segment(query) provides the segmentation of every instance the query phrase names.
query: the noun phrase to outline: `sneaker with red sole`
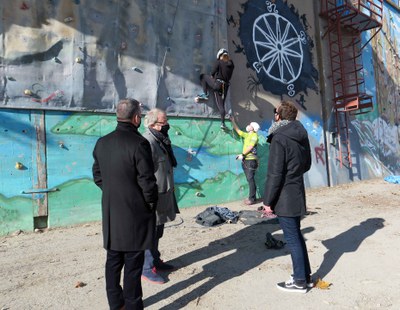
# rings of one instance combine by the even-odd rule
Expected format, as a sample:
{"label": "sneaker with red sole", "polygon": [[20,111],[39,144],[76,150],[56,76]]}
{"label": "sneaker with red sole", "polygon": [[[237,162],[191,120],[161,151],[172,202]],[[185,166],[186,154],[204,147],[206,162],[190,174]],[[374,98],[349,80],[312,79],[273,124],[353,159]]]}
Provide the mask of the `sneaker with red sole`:
{"label": "sneaker with red sole", "polygon": [[142,280],[145,280],[155,284],[163,284],[167,281],[158,274],[157,273],[155,267],[154,267],[150,270],[143,270],[141,277]]}

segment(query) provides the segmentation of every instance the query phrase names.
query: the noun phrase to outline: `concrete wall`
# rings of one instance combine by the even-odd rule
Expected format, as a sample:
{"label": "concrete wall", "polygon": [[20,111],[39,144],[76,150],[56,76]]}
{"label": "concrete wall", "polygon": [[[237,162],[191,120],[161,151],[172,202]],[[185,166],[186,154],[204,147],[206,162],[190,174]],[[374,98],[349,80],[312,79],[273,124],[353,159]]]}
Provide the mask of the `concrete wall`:
{"label": "concrete wall", "polygon": [[[231,92],[232,98],[232,106],[239,123],[243,125],[253,120],[261,124],[262,131],[266,134],[273,119],[273,108],[278,106],[280,99],[289,99],[296,103],[299,110],[299,119],[308,130],[313,153],[313,165],[305,180],[309,187],[324,186],[328,185],[326,151],[324,137],[324,123],[322,111],[322,90],[319,84],[320,72],[318,61],[317,44],[318,31],[314,11],[313,2],[293,1],[289,3],[282,1],[273,1],[251,0],[253,1],[228,2],[228,25],[230,50],[234,52],[234,58],[237,74],[234,75]],[[263,66],[259,65],[264,56],[266,60]]]}
{"label": "concrete wall", "polygon": [[[397,40],[399,25],[399,10],[385,2],[384,28],[363,50],[366,91],[374,97],[374,112],[351,117],[351,153],[354,159],[354,167],[340,167],[337,160],[337,147],[332,142],[334,113],[332,113],[329,51],[323,35],[327,23],[319,17],[319,1],[137,1],[135,3],[151,15],[162,5],[163,29],[172,23],[179,36],[155,47],[157,55],[164,55],[168,45],[172,50],[183,51],[167,55],[168,64],[156,57],[157,61],[147,61],[142,53],[130,55],[142,72],[122,71],[126,81],[128,74],[140,74],[140,83],[149,75],[150,82],[127,96],[159,93],[149,103],[169,111],[173,146],[179,163],[175,173],[178,201],[180,208],[225,202],[246,198],[248,187],[239,162],[233,158],[240,153],[242,144],[232,132],[220,131],[214,102],[195,104],[192,98],[200,89],[195,78],[201,71],[208,71],[219,48],[228,46],[235,64],[228,105],[242,128],[250,121],[260,122],[260,167],[256,175],[260,197],[262,195],[269,147],[264,140],[273,118],[273,109],[282,98],[293,100],[299,108],[299,118],[309,133],[314,164],[305,177],[308,188],[347,183],[356,180],[399,174],[399,44]],[[59,105],[59,97],[52,97],[48,102],[40,101],[49,97],[39,92],[40,98],[21,95],[11,100],[12,90],[20,94],[27,87],[25,84],[30,79],[47,80],[50,62],[17,65],[9,60],[18,58],[20,62],[28,47],[23,44],[20,59],[5,51],[20,45],[3,46],[1,52],[3,66],[1,66],[3,107],[0,109],[0,235],[17,230],[62,226],[100,219],[100,192],[91,181],[92,150],[96,139],[116,128],[114,114],[76,111],[76,107],[108,110],[109,104],[118,98],[118,91],[112,89],[122,84],[112,78],[120,66],[108,70],[97,68],[90,78],[105,90],[97,100],[83,100],[77,106]],[[34,13],[13,1],[2,1],[0,5],[3,14],[14,14],[17,22],[1,27],[2,40],[8,37],[10,42],[16,27],[25,38],[35,38],[46,26],[45,22],[35,25],[22,24],[22,15]],[[59,23],[62,23],[66,10],[63,6],[72,4],[77,16],[104,17],[105,2],[99,8],[90,7],[90,1],[51,1],[55,5]],[[72,92],[84,92],[89,74],[70,83],[67,68],[57,79],[65,78]],[[142,24],[142,40],[155,40],[146,27],[153,27],[151,18]],[[51,65],[56,66],[68,63],[72,65],[76,55],[63,58],[64,62]],[[100,62],[106,61],[102,50],[98,51]],[[29,1],[29,6],[32,9],[41,2]],[[72,44],[68,50],[79,50],[79,44]],[[51,74],[51,84],[61,83]],[[371,33],[365,33],[363,39],[366,43]],[[123,5],[124,1],[109,1],[110,3]],[[80,27],[71,29],[75,37]],[[181,12],[178,2],[186,8]],[[36,8],[35,16],[42,16]]]}
{"label": "concrete wall", "polygon": [[3,65],[0,69],[1,76],[0,85],[0,107],[39,109],[93,111],[113,111],[119,98],[133,97],[141,101],[146,109],[158,106],[172,114],[187,115],[205,115],[193,102],[193,98],[198,90],[199,73],[210,71],[208,60],[214,58],[218,47],[226,43],[226,5],[224,0],[181,1],[137,0],[61,0],[47,1],[37,0],[23,1],[5,0],[0,2],[0,58]]}

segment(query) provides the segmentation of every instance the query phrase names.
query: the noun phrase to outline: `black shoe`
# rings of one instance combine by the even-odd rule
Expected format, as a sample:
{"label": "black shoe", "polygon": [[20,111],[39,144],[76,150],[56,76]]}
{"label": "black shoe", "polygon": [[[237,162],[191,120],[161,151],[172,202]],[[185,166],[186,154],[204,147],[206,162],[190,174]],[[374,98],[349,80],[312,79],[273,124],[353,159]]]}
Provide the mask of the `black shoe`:
{"label": "black shoe", "polygon": [[[306,280],[306,284],[307,288],[312,288],[314,287],[314,283],[312,278],[311,276],[307,276]],[[291,275],[289,280],[285,281],[288,282],[292,282],[294,281],[293,276],[294,275]]]}
{"label": "black shoe", "polygon": [[220,128],[224,130],[228,130],[228,129],[224,123],[221,123]]}
{"label": "black shoe", "polygon": [[[265,244],[268,249],[279,249],[283,248],[285,244],[283,241],[276,239],[268,232],[266,235],[266,240]],[[287,281],[288,282],[291,280]],[[291,279],[292,281],[292,278]]]}
{"label": "black shoe", "polygon": [[290,281],[289,279],[289,281],[277,283],[277,288],[283,291],[290,292],[299,293],[303,293],[303,294],[307,292],[307,287],[306,283],[299,283],[295,281]]}
{"label": "black shoe", "polygon": [[155,266],[156,270],[163,271],[171,271],[176,269],[173,265],[165,263],[162,261],[157,262],[159,263],[154,263],[154,268]]}

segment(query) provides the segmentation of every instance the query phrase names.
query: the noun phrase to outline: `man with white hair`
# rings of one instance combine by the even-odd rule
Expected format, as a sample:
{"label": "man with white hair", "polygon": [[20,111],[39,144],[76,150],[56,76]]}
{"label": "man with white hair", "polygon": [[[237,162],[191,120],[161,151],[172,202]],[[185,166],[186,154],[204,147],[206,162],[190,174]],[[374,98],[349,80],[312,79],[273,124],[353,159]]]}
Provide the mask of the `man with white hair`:
{"label": "man with white hair", "polygon": [[166,112],[155,107],[146,114],[144,121],[144,125],[147,129],[143,135],[150,143],[152,159],[154,164],[154,169],[158,190],[158,201],[156,209],[156,232],[155,241],[153,247],[146,250],[142,274],[142,279],[149,281],[156,284],[161,284],[165,283],[165,279],[157,271],[171,271],[176,268],[172,265],[166,263],[161,260],[161,254],[159,250],[159,241],[163,235],[164,231],[164,224],[174,220],[179,211],[174,191],[174,168],[177,167],[177,161],[174,154],[168,132],[170,128]]}
{"label": "man with white hair", "polygon": [[246,127],[246,133],[239,129],[233,117],[231,117],[231,121],[234,129],[241,138],[243,138],[243,147],[242,154],[237,155],[236,159],[242,161],[242,167],[249,185],[249,197],[243,202],[247,205],[251,205],[256,203],[256,191],[257,189],[255,181],[255,174],[258,167],[257,147],[258,141],[258,136],[257,132],[260,128],[259,124],[255,122],[250,122]]}

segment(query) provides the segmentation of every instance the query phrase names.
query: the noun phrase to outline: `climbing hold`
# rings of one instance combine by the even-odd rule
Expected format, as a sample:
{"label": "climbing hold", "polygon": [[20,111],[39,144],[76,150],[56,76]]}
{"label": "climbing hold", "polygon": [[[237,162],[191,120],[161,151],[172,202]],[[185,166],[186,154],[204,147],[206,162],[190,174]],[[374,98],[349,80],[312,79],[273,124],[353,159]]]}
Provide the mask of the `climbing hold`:
{"label": "climbing hold", "polygon": [[22,2],[21,6],[20,4],[20,9],[23,10],[28,10],[29,8],[29,6],[24,2]]}
{"label": "climbing hold", "polygon": [[16,162],[15,167],[17,170],[22,170],[23,168],[23,164],[19,162]]}
{"label": "climbing hold", "polygon": [[59,146],[60,148],[64,148],[65,147],[64,144],[65,143],[59,142]]}
{"label": "climbing hold", "polygon": [[10,76],[6,78],[10,81],[16,81],[16,79]]}
{"label": "climbing hold", "polygon": [[53,59],[56,63],[61,64],[62,63],[60,59],[56,57],[53,58]]}
{"label": "climbing hold", "polygon": [[32,95],[32,91],[28,89],[25,89],[24,92],[25,95],[30,96]]}
{"label": "climbing hold", "polygon": [[68,17],[63,20],[65,21],[63,22],[68,23],[73,21],[73,18],[72,17]]}
{"label": "climbing hold", "polygon": [[132,71],[133,70],[139,73],[143,73],[144,72],[140,69],[136,67],[132,67]]}
{"label": "climbing hold", "polygon": [[127,47],[127,42],[121,42],[120,48],[122,49],[120,50],[125,50]]}
{"label": "climbing hold", "polygon": [[83,61],[84,60],[80,57],[76,57],[75,60],[75,62],[81,64]]}
{"label": "climbing hold", "polygon": [[199,197],[203,195],[199,192],[195,192],[197,193],[195,194],[198,198]]}

